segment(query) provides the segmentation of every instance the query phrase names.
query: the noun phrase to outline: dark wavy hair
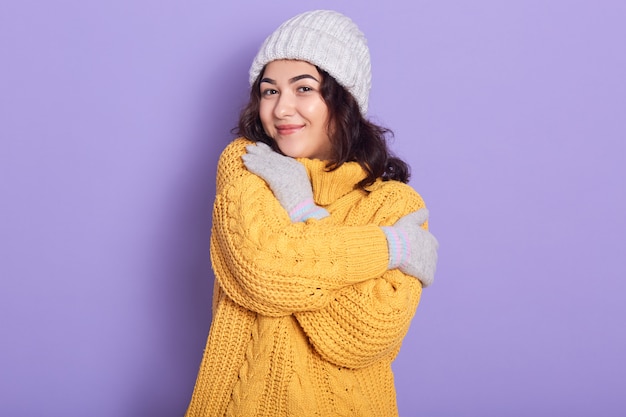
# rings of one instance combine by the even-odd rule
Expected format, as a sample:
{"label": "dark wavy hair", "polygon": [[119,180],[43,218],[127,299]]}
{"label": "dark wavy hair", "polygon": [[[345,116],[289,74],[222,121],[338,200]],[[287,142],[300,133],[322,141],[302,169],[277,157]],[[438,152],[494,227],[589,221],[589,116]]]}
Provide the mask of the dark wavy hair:
{"label": "dark wavy hair", "polygon": [[[354,97],[331,76],[324,70],[317,68],[322,76],[320,91],[322,97],[328,108],[329,116],[327,128],[330,133],[332,155],[326,167],[330,171],[337,169],[345,162],[358,162],[368,175],[357,185],[362,189],[374,183],[377,178],[385,180],[395,180],[407,183],[410,177],[410,168],[405,162],[392,154],[387,145],[387,136],[393,136],[391,130],[372,123],[364,118]],[[259,110],[261,97],[260,84],[264,70],[259,76],[251,87],[249,103],[241,110],[238,126],[232,132],[254,141],[266,143],[279,153],[280,151],[274,140],[265,133],[259,115]]]}

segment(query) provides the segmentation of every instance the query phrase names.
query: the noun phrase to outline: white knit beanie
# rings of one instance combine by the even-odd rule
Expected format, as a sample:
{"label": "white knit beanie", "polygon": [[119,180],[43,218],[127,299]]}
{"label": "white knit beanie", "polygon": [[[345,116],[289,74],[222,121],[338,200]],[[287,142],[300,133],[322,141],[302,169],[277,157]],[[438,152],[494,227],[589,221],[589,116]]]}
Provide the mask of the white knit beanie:
{"label": "white knit beanie", "polygon": [[350,92],[356,100],[363,115],[367,113],[369,92],[371,87],[371,70],[369,50],[365,36],[351,19],[335,11],[323,10],[317,10],[300,14],[286,21],[273,33],[265,40],[255,58],[249,71],[250,86],[254,83],[266,64],[274,60],[285,59],[303,60],[315,65],[329,73],[336,81]]}

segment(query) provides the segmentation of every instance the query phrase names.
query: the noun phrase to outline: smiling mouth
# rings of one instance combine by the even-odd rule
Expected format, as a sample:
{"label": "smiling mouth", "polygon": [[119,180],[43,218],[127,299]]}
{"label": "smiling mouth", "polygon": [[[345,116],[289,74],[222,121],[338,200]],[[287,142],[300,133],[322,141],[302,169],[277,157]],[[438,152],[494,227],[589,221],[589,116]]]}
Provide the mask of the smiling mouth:
{"label": "smiling mouth", "polygon": [[282,125],[280,126],[276,126],[276,127],[278,134],[283,135],[288,135],[296,132],[303,128],[303,125]]}

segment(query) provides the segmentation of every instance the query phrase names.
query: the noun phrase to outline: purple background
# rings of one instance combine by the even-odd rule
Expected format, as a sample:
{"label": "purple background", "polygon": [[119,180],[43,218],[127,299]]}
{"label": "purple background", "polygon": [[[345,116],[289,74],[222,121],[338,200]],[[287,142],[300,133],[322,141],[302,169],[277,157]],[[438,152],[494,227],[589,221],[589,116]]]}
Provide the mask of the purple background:
{"label": "purple background", "polygon": [[166,417],[182,415],[190,397],[209,326],[212,282],[208,250],[216,162],[247,96],[247,69],[262,39],[289,16],[312,8],[333,8],[351,16],[368,35],[375,74],[369,116],[396,132],[392,147],[414,167],[412,183],[431,208],[431,229],[441,242],[439,270],[434,285],[427,290],[395,366],[400,411],[403,416],[626,416],[626,283],[626,145],[626,99],[626,2],[558,0],[426,1],[258,1],[23,1],[0,3],[0,257],[0,416]]}

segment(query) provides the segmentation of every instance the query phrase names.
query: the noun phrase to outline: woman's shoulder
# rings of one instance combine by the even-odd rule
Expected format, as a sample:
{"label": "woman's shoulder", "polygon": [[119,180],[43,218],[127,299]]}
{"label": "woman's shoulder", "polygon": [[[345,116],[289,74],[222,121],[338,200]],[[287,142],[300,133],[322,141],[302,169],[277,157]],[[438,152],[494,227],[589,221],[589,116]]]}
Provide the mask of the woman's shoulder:
{"label": "woman's shoulder", "polygon": [[223,160],[231,160],[236,158],[240,158],[242,155],[246,153],[246,146],[255,143],[250,140],[243,137],[238,137],[230,142],[224,149],[221,154],[220,158],[220,162]]}
{"label": "woman's shoulder", "polygon": [[248,172],[246,169],[241,156],[246,153],[246,147],[254,142],[242,137],[233,140],[225,147],[220,156],[217,167],[217,184],[218,190],[226,182],[236,178],[244,176]]}
{"label": "woman's shoulder", "polygon": [[421,196],[411,185],[395,180],[385,180],[379,179],[367,188],[369,192],[368,198],[386,202],[390,205],[395,206],[398,208],[403,207],[402,211],[408,210],[408,212],[420,209],[425,207],[425,202]]}
{"label": "woman's shoulder", "polygon": [[419,197],[418,193],[411,185],[395,180],[384,180],[380,178],[367,188],[370,193],[383,194],[399,194],[408,198],[414,197],[413,198]]}

